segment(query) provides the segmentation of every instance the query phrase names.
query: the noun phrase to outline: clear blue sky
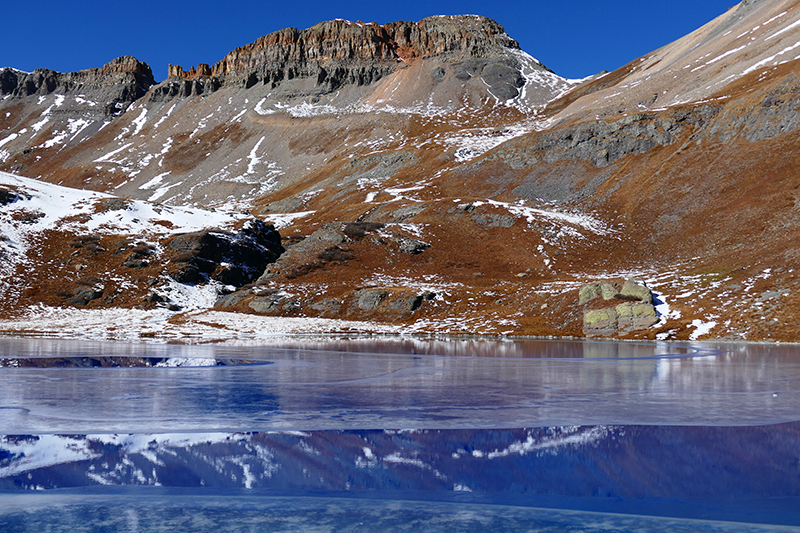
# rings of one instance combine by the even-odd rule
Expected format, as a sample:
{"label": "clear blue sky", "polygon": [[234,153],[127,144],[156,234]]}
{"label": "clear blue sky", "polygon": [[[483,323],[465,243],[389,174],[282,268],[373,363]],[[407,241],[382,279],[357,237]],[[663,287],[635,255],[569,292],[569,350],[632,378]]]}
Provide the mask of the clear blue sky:
{"label": "clear blue sky", "polygon": [[443,14],[479,14],[495,19],[519,42],[522,48],[562,76],[575,78],[617,68],[696,29],[735,5],[735,0],[618,0],[611,2],[595,0],[575,0],[566,2],[501,0],[494,2],[467,0],[408,0],[403,2],[353,1],[344,3],[314,0],[295,1],[143,0],[136,2],[39,0],[34,2],[9,1],[2,8],[4,27],[0,33],[0,66],[10,66],[27,71],[42,67],[64,72],[99,66],[120,55],[133,55],[152,66],[157,81],[165,78],[169,62],[187,68],[201,62],[213,64],[234,48],[251,42],[260,36],[285,27],[307,28],[320,21],[338,18],[384,23],[400,20],[417,21],[427,16]]}

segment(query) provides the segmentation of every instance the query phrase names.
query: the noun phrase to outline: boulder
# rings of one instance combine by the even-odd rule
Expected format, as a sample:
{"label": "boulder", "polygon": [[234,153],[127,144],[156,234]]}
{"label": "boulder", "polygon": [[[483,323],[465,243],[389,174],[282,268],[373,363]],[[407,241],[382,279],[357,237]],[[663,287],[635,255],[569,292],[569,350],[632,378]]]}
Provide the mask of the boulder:
{"label": "boulder", "polygon": [[610,300],[614,298],[618,295],[617,289],[610,283],[606,281],[600,281],[582,286],[579,291],[579,304],[583,305],[594,298],[601,297],[605,300]]}
{"label": "boulder", "polygon": [[616,306],[615,310],[618,316],[618,328],[630,331],[645,329],[657,323],[659,319],[656,311],[652,304],[641,302],[643,303],[623,303]]}
{"label": "boulder", "polygon": [[263,273],[268,264],[273,263],[284,251],[280,241],[280,236],[272,225],[254,219],[247,222],[238,233],[218,232],[207,230],[177,235],[167,243],[167,250],[172,253],[172,261],[166,270],[169,276],[181,283],[198,283],[207,278],[212,278],[227,285],[241,286],[252,282]]}
{"label": "boulder", "polygon": [[[579,305],[585,305],[601,296],[604,301],[591,304],[590,309],[584,310],[583,321],[583,331],[588,336],[607,336],[618,332],[625,333],[648,328],[659,321],[658,313],[653,305],[653,295],[642,279],[630,278],[621,283],[622,288],[618,290],[619,282],[613,284],[607,281],[599,281],[582,286],[579,291]],[[615,303],[604,303],[614,299]]]}
{"label": "boulder", "polygon": [[93,288],[81,288],[74,291],[74,295],[79,298],[82,298],[88,301],[94,300],[100,298],[103,294],[102,290],[98,290]]}
{"label": "boulder", "polygon": [[401,237],[397,239],[400,245],[399,250],[404,253],[415,255],[423,252],[431,247],[431,245],[422,241],[405,237]]}
{"label": "boulder", "polygon": [[383,301],[388,295],[387,291],[378,289],[363,289],[355,292],[355,296],[358,298],[357,305],[361,310],[369,311],[377,309]]}
{"label": "boulder", "polygon": [[646,285],[644,281],[634,278],[632,278],[625,281],[620,292],[621,299],[627,299],[634,300],[651,304],[653,301],[653,297],[651,291]]}
{"label": "boulder", "polygon": [[610,335],[618,330],[618,312],[614,307],[608,308],[585,311],[583,319],[583,331],[588,336],[605,336]]}

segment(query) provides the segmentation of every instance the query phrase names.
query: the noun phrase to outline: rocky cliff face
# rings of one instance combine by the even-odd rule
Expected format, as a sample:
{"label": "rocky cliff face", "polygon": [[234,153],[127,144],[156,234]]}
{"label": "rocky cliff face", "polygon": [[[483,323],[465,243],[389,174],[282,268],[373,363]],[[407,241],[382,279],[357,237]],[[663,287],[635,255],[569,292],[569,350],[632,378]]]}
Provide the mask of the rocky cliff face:
{"label": "rocky cliff face", "polygon": [[[213,66],[202,63],[186,71],[179,65],[169,65],[169,81],[156,92],[161,96],[191,96],[215,90],[226,84],[240,85],[247,89],[259,83],[274,89],[284,81],[309,78],[315,81],[315,94],[328,94],[348,85],[369,85],[419,59],[432,58],[456,65],[457,75],[466,80],[475,75],[482,76],[498,97],[508,99],[518,96],[518,90],[524,83],[519,62],[507,50],[519,51],[518,43],[507,35],[502,26],[488,18],[476,16],[428,17],[417,23],[399,22],[384,25],[338,20],[323,22],[305,30],[289,28],[263,36],[253,43],[236,49]],[[179,84],[173,80],[193,80],[192,84]],[[437,76],[444,77],[444,69]]]}
{"label": "rocky cliff face", "polygon": [[155,82],[151,69],[148,65],[130,56],[124,56],[115,59],[102,67],[68,73],[61,73],[46,69],[37,69],[32,73],[26,73],[8,68],[0,69],[0,96],[8,95],[17,98],[32,96],[44,96],[56,93],[64,95],[84,95],[83,98],[95,98],[103,101],[107,110],[119,109],[118,105],[125,106],[142,97]]}
{"label": "rocky cliff face", "polygon": [[417,23],[399,22],[383,25],[337,20],[320,23],[306,30],[289,28],[263,36],[253,43],[236,49],[212,67],[202,63],[186,72],[179,66],[170,65],[169,77],[191,78],[199,76],[248,76],[253,72],[265,73],[277,69],[295,68],[297,73],[315,63],[321,65],[342,62],[355,62],[364,64],[385,63],[392,66],[397,62],[447,53],[481,57],[504,48],[519,49],[518,43],[508,36],[502,26],[488,18],[476,16],[430,17]]}

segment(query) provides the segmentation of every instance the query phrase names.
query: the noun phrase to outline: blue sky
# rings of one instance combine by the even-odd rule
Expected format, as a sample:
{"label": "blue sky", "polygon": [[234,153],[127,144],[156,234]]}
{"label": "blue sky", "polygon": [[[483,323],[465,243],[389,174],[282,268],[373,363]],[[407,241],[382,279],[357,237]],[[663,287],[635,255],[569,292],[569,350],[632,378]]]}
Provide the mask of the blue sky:
{"label": "blue sky", "polygon": [[2,9],[4,22],[0,38],[0,66],[9,66],[28,71],[41,66],[62,72],[100,66],[118,56],[130,54],[151,65],[157,80],[164,79],[169,62],[187,68],[201,62],[213,64],[234,48],[251,42],[260,36],[285,27],[307,28],[320,21],[338,18],[384,23],[400,20],[416,21],[427,16],[443,14],[480,14],[497,20],[525,50],[562,76],[575,78],[617,68],[696,29],[735,5],[735,0],[674,0],[670,2],[641,0],[574,0],[569,2],[501,0],[497,2],[466,0],[409,0],[402,2],[353,1],[344,3],[314,0],[276,2],[245,0],[231,2],[203,0],[141,0],[137,2],[40,0],[35,2],[7,2]]}

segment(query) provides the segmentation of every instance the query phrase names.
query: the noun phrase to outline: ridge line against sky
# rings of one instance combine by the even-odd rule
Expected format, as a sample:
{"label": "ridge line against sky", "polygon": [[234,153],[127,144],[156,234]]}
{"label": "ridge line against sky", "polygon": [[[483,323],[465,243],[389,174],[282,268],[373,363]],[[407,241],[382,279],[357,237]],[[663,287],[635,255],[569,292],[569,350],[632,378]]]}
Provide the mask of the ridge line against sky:
{"label": "ridge line against sky", "polygon": [[608,3],[591,0],[577,0],[567,3],[540,1],[510,1],[491,4],[474,0],[412,0],[396,4],[360,1],[337,3],[308,0],[302,4],[241,0],[234,5],[208,0],[162,2],[142,0],[134,4],[94,0],[71,3],[53,0],[42,0],[34,4],[13,2],[3,8],[6,23],[0,48],[0,67],[7,66],[26,71],[42,68],[65,72],[98,67],[121,55],[132,55],[152,66],[156,80],[165,79],[169,63],[187,68],[201,63],[214,64],[235,48],[249,43],[261,36],[287,27],[308,28],[318,22],[338,18],[384,24],[400,20],[415,21],[434,15],[476,14],[491,18],[503,25],[509,35],[520,43],[520,47],[560,75],[569,78],[580,78],[605,70],[614,70],[695,30],[737,4],[731,0],[674,0],[670,2],[624,0]]}

